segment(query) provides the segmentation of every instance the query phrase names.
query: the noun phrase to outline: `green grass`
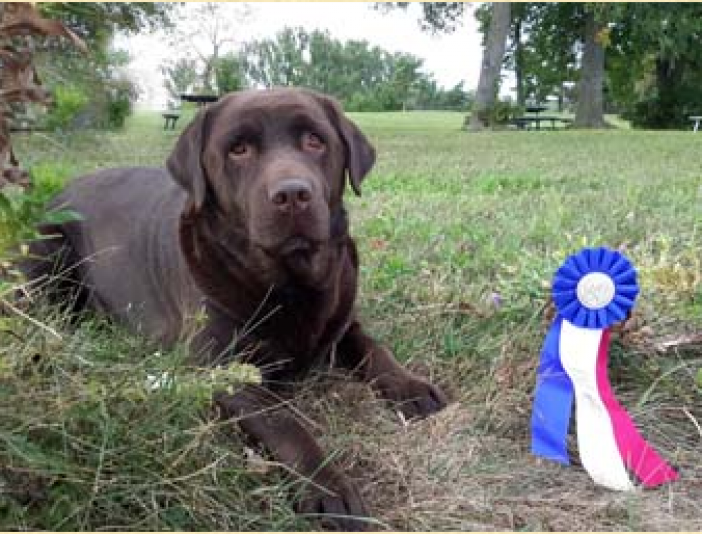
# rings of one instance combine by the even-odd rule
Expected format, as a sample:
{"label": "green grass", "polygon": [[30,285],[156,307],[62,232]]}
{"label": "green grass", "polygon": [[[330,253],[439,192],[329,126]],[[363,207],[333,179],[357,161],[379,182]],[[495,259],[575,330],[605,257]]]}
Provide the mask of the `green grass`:
{"label": "green grass", "polygon": [[[698,331],[702,325],[702,185],[701,136],[686,132],[652,132],[631,130],[464,133],[461,114],[411,112],[352,115],[378,148],[378,164],[363,185],[363,197],[349,199],[352,225],[362,256],[360,310],[370,330],[393,349],[400,359],[432,376],[450,390],[457,404],[431,420],[404,427],[361,386],[326,379],[301,393],[299,404],[321,426],[317,433],[330,451],[338,451],[364,493],[376,518],[395,529],[588,529],[700,529],[700,435],[695,424],[702,416],[698,370],[702,365],[700,352],[656,354],[650,349],[655,339]],[[206,422],[207,401],[192,399],[177,389],[148,394],[140,382],[153,369],[185,374],[177,353],[160,355],[120,329],[93,320],[73,327],[62,318],[41,314],[38,319],[60,331],[61,342],[33,324],[12,317],[0,318],[0,488],[11,488],[0,494],[0,529],[302,529],[315,526],[291,514],[289,503],[296,490],[277,468],[259,472],[243,459],[241,441],[227,426]],[[537,461],[528,454],[528,422],[535,367],[545,329],[549,279],[564,257],[584,246],[622,247],[640,271],[642,290],[630,332],[613,344],[611,373],[619,395],[646,436],[664,455],[683,468],[684,479],[670,488],[631,495],[615,494],[592,486],[579,467],[562,468]],[[109,166],[163,165],[178,133],[163,131],[160,115],[141,113],[121,132],[82,132],[63,139],[34,134],[17,139],[19,158],[28,165],[55,165],[78,174]],[[36,479],[37,494],[28,491]]]}

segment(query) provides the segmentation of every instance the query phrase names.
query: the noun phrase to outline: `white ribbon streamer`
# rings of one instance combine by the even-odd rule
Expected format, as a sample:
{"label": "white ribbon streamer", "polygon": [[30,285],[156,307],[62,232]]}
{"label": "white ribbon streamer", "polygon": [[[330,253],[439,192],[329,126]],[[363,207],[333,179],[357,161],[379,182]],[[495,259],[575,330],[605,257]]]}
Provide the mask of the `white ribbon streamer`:
{"label": "white ribbon streamer", "polygon": [[570,377],[574,386],[576,409],[577,438],[579,453],[583,466],[596,483],[615,490],[625,491],[635,489],[628,475],[617,445],[610,416],[602,401],[597,384],[597,360],[603,331],[598,329],[589,329],[578,327],[563,319],[560,338],[560,353],[563,367]]}

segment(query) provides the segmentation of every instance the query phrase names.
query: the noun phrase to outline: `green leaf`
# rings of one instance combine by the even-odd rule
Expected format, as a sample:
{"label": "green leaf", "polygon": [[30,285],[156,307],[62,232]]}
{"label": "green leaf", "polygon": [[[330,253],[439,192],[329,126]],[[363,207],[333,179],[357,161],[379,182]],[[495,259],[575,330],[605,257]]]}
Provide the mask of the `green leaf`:
{"label": "green leaf", "polygon": [[75,211],[66,209],[64,210],[47,212],[44,216],[41,221],[42,223],[51,224],[62,224],[75,221],[83,220],[83,216],[79,213]]}
{"label": "green leaf", "polygon": [[9,215],[13,211],[11,202],[10,201],[1,190],[0,193],[0,210],[8,214]]}

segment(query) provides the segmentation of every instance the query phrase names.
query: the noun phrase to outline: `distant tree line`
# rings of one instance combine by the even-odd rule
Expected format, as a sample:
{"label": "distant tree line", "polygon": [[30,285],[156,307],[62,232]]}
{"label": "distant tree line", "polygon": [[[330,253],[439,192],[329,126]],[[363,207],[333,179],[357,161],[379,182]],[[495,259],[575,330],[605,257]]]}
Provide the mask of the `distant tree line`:
{"label": "distant tree line", "polygon": [[[241,88],[293,84],[317,89],[336,95],[349,110],[471,109],[480,122],[505,113],[492,113],[504,104],[496,100],[506,69],[515,73],[516,104],[539,103],[554,96],[561,107],[570,106],[576,114],[576,127],[604,127],[604,112],[619,113],[638,127],[665,128],[688,126],[688,116],[702,112],[702,3],[509,2],[480,4],[474,11],[484,36],[485,49],[480,82],[475,92],[459,86],[443,89],[425,69],[421,59],[409,54],[388,52],[363,41],[340,42],[324,32],[289,27],[271,38],[235,44],[232,17],[219,14],[223,4],[203,3],[195,14],[189,32],[200,37],[207,34],[211,49],[192,58],[174,49],[175,60],[163,66],[167,86],[174,96],[189,90],[224,92]],[[91,55],[78,59],[75,51],[58,42],[38,63],[54,96],[56,112],[50,115],[49,125],[119,126],[127,115],[138,90],[119,68],[128,62],[127,54],[110,49],[111,38],[118,32],[137,32],[147,29],[173,27],[176,3],[83,3],[59,2],[38,4],[45,15],[62,21],[87,43]],[[471,3],[420,3],[422,29],[438,32],[454,30]],[[381,10],[408,7],[407,2],[379,4]],[[456,62],[465,61],[465,54],[456,50]]]}
{"label": "distant tree line", "polygon": [[[423,71],[423,60],[410,54],[386,51],[365,41],[352,40],[343,42],[330,36],[327,31],[309,31],[298,27],[283,29],[273,37],[243,43],[238,53],[229,53],[218,57],[212,73],[204,72],[199,62],[193,59],[182,58],[164,67],[165,85],[173,97],[190,90],[212,89],[221,94],[246,87],[296,86],[312,88],[332,95],[339,99],[348,111],[388,111],[422,109],[429,110],[468,110],[473,94],[464,89],[461,83],[450,89],[441,88],[432,75]],[[214,83],[208,78],[214,73]]]}

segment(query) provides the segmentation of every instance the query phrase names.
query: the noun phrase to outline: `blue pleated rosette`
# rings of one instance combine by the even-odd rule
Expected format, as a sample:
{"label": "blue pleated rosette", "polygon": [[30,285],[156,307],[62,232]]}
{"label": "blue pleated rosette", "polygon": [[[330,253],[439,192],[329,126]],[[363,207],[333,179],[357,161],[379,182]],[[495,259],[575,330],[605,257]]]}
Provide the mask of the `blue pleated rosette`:
{"label": "blue pleated rosette", "polygon": [[584,249],[568,257],[555,274],[552,286],[552,296],[560,316],[579,327],[593,329],[604,329],[616,322],[624,320],[632,307],[639,292],[636,270],[628,259],[621,253],[604,247]]}

